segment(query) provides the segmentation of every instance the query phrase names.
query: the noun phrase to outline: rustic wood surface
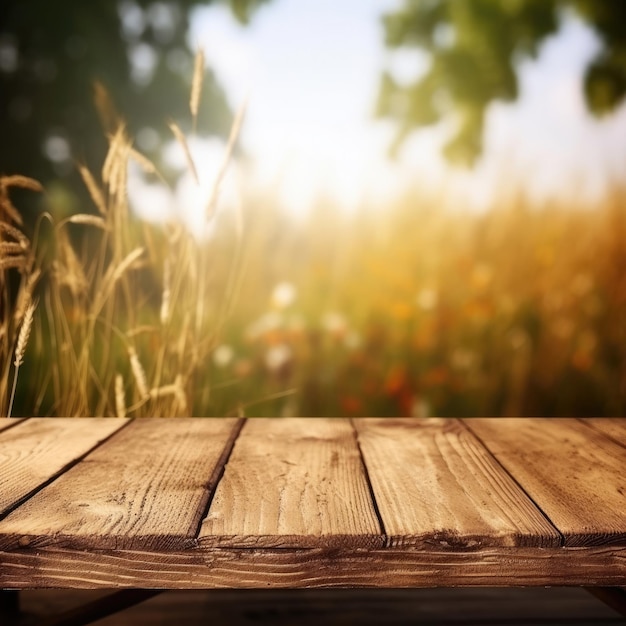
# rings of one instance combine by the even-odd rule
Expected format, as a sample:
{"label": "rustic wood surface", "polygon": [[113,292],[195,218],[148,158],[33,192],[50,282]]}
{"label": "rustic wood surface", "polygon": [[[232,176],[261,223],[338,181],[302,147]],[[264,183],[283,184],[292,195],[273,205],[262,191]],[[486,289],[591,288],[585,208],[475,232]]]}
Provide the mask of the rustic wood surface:
{"label": "rustic wood surface", "polygon": [[583,420],[579,420],[583,423],[601,432],[615,441],[626,447],[626,420],[622,419],[590,418]]}
{"label": "rustic wood surface", "polygon": [[0,521],[0,586],[8,588],[59,587],[253,588],[601,585],[626,587],[626,448],[615,439],[626,420],[616,422],[564,420],[354,420],[304,419],[56,420],[28,419],[0,432],[0,482],[0,502],[6,502]]}
{"label": "rustic wood surface", "polygon": [[229,545],[235,547],[318,547],[322,545],[381,547],[383,540],[352,427],[346,419],[307,419],[264,418],[248,420],[238,439],[224,475],[218,486],[210,511],[203,524],[199,538],[202,545]]}
{"label": "rustic wood surface", "polygon": [[526,418],[497,420],[472,418],[464,422],[480,439],[502,465],[508,471],[561,532],[566,546],[585,546],[609,544],[626,544],[626,449],[607,437],[574,419],[532,419]]}
{"label": "rustic wood surface", "polygon": [[4,430],[12,427],[23,421],[26,418],[12,418],[0,417],[0,432]]}
{"label": "rustic wood surface", "polygon": [[[235,435],[237,419],[214,420],[186,419],[183,424],[178,420],[139,420],[131,423],[105,446],[96,450],[80,464],[72,468],[0,522],[0,550],[20,546],[38,546],[49,545],[101,549],[129,548],[174,549],[191,545],[194,541],[207,504],[211,480],[225,448]],[[91,420],[79,420],[84,431],[89,427]],[[104,420],[110,427],[118,426],[119,420]],[[12,429],[8,434],[19,434],[19,429]],[[37,427],[39,420],[31,422]]]}
{"label": "rustic wood surface", "polygon": [[81,458],[125,425],[117,420],[104,419],[84,420],[62,419],[39,419],[24,421],[13,427],[4,430],[0,435],[0,516],[5,514],[15,505],[66,469],[73,462]]}
{"label": "rustic wood surface", "polygon": [[336,548],[278,549],[192,549],[176,552],[144,552],[123,550],[85,551],[62,549],[24,549],[1,554],[0,585],[9,588],[96,588],[100,587],[189,589],[230,588],[338,588],[361,587],[403,588],[422,587],[539,586],[554,585],[595,586],[626,586],[626,546],[584,548],[487,548],[477,551],[408,550],[404,548],[340,550]]}
{"label": "rustic wood surface", "polygon": [[355,420],[360,444],[373,487],[374,495],[383,518],[389,545],[396,546],[404,545],[477,549],[490,546],[534,546],[555,547],[560,545],[560,535],[520,488],[458,419],[365,419]]}

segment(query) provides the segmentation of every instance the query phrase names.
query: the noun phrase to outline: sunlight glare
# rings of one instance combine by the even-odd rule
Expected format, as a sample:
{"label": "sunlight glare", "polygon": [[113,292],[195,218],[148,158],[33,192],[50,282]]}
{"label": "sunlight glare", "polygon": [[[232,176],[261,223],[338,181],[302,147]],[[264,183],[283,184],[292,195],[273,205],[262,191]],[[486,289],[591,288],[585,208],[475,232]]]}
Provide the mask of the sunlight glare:
{"label": "sunlight glare", "polygon": [[225,153],[225,145],[221,140],[213,138],[207,139],[193,137],[188,140],[189,148],[198,172],[199,184],[195,182],[187,167],[182,147],[176,142],[171,142],[165,147],[163,156],[165,164],[180,174],[173,192],[160,183],[148,182],[138,168],[131,167],[129,173],[129,201],[136,214],[152,221],[163,222],[171,220],[179,220],[199,240],[207,240],[212,238],[215,232],[217,222],[227,217],[240,235],[242,228],[240,186],[237,182],[238,175],[236,162],[231,162],[221,183],[214,216],[207,219],[207,209]]}

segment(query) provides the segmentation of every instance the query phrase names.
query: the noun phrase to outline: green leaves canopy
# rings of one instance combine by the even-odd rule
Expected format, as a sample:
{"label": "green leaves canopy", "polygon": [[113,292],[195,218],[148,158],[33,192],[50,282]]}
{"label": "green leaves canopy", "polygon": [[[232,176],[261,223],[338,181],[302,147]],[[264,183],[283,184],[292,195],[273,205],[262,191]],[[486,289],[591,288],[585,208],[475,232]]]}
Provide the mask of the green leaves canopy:
{"label": "green leaves canopy", "polygon": [[[189,120],[188,97],[193,70],[193,58],[186,42],[190,10],[197,6],[214,3],[219,0],[180,0],[175,2],[147,0],[68,0],[61,3],[44,0],[3,0],[0,7],[0,172],[29,174],[45,182],[58,177],[61,168],[42,153],[47,137],[60,137],[71,144],[73,156],[96,168],[101,163],[105,144],[100,122],[94,100],[94,85],[101,84],[106,88],[114,105],[134,133],[142,129],[152,129],[152,156],[156,156],[159,134],[169,116],[179,120],[183,126]],[[199,127],[210,133],[225,133],[231,120],[223,92],[209,71],[204,82],[202,111]],[[242,22],[247,21],[253,9],[266,0],[222,0]],[[63,142],[58,141],[50,149],[63,152]],[[103,90],[99,89],[99,99],[102,106]]]}
{"label": "green leaves canopy", "polygon": [[589,23],[602,42],[602,49],[587,69],[584,81],[584,90],[590,110],[599,116],[610,112],[623,100],[626,90],[626,3],[613,0],[405,0],[401,8],[385,16],[386,45],[392,49],[416,49],[427,53],[428,68],[420,77],[407,83],[395,80],[389,72],[382,77],[377,114],[394,119],[398,123],[397,148],[412,130],[452,118],[456,120],[456,131],[445,147],[445,154],[454,161],[471,165],[481,152],[483,127],[487,107],[493,100],[512,101],[518,97],[517,63],[522,59],[536,56],[540,45],[548,36],[557,32],[564,11],[573,11]]}

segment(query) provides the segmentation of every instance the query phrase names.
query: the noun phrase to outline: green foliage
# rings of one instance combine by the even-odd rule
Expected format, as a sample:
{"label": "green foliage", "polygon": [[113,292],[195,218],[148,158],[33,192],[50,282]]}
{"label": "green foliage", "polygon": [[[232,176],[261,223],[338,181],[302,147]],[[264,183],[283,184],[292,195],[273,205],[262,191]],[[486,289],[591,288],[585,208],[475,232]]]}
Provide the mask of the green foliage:
{"label": "green foliage", "polygon": [[404,0],[403,6],[384,18],[387,46],[392,49],[408,48],[421,50],[427,54],[428,66],[425,72],[410,83],[397,82],[388,72],[382,77],[377,114],[395,119],[398,124],[397,148],[413,129],[453,118],[456,123],[455,133],[445,147],[445,153],[451,160],[471,165],[481,152],[485,110],[493,100],[513,101],[519,96],[516,66],[522,59],[536,56],[540,45],[548,36],[557,32],[563,10],[574,10],[593,28],[603,45],[599,55],[592,61],[585,76],[584,89],[589,107],[595,114],[605,114],[613,110],[623,99],[626,94],[626,4],[612,0]]}
{"label": "green foliage", "polygon": [[[4,0],[0,11],[0,172],[29,174],[45,183],[64,175],[75,175],[70,164],[50,161],[43,153],[43,145],[49,136],[58,136],[69,142],[73,156],[93,167],[102,161],[106,145],[101,126],[109,133],[114,110],[121,111],[133,135],[142,129],[152,129],[153,144],[147,151],[150,157],[156,158],[161,133],[169,116],[179,120],[184,130],[190,127],[188,96],[193,67],[193,52],[188,49],[186,40],[190,9],[212,1],[182,0],[175,2],[147,0],[126,0],[119,2],[108,0],[69,0],[60,4],[44,0]],[[204,80],[203,107],[198,123],[207,133],[226,133],[231,117],[224,95],[209,70]],[[266,0],[224,0],[241,22],[247,21],[253,9]],[[94,86],[98,83],[105,87],[113,106],[107,105],[104,90],[98,88],[98,107],[94,106]],[[144,72],[133,71],[133,56],[144,68]]]}

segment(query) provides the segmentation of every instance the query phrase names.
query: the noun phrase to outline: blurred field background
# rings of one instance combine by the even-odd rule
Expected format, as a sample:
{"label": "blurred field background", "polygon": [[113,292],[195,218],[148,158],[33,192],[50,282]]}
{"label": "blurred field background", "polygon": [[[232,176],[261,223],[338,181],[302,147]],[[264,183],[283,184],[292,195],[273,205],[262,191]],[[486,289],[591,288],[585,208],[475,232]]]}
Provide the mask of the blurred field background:
{"label": "blurred field background", "polygon": [[[348,3],[339,10],[331,4],[277,0],[266,3],[233,1],[229,3],[163,2],[71,3],[66,15],[42,6],[26,15],[18,3],[8,3],[0,23],[0,75],[2,92],[1,207],[0,414],[139,416],[214,415],[393,416],[620,416],[626,414],[626,117],[622,99],[626,90],[626,43],[616,2],[501,1]],[[360,39],[360,23],[372,25]]]}

